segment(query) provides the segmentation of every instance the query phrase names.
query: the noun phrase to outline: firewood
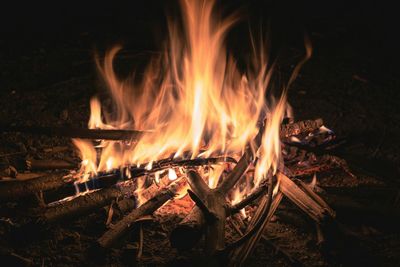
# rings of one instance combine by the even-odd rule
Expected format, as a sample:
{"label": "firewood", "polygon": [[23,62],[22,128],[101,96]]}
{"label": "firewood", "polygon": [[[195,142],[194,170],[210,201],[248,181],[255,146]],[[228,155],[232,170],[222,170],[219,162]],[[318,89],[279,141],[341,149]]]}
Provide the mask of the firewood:
{"label": "firewood", "polygon": [[87,139],[91,139],[98,140],[96,139],[111,140],[136,140],[140,138],[144,132],[133,130],[122,130],[116,129],[112,130],[92,129],[79,128],[69,127],[52,127],[30,126],[17,126],[0,124],[0,132],[21,132],[30,134],[34,134],[52,136],[74,138]]}
{"label": "firewood", "polygon": [[[113,187],[103,189],[80,196],[68,201],[63,202],[53,207],[48,208],[44,213],[41,218],[43,220],[48,223],[59,222],[76,218],[89,213],[94,210],[98,209],[110,204],[112,200],[123,197],[120,189]],[[122,207],[126,207],[125,202]]]}
{"label": "firewood", "polygon": [[[75,138],[88,139],[119,140],[137,140],[144,134],[151,134],[151,132],[146,132],[134,130],[128,130],[114,129],[110,130],[96,129],[90,129],[71,127],[52,127],[30,126],[19,126],[3,124],[0,124],[0,132],[19,132],[51,136]],[[314,120],[308,120],[282,125],[281,130],[281,137],[287,137],[310,131],[317,129],[323,125],[322,119],[318,119]]]}
{"label": "firewood", "polygon": [[201,176],[193,170],[189,170],[187,175],[190,186],[194,190],[201,196],[198,197],[189,191],[190,195],[195,201],[202,214],[201,214],[205,219],[206,248],[205,250],[208,255],[213,255],[215,252],[223,249],[225,241],[225,225],[227,214],[225,195],[219,189],[211,190],[205,183]]}
{"label": "firewood", "polygon": [[40,191],[44,191],[61,187],[70,183],[61,177],[66,173],[55,173],[53,174],[49,174],[44,176],[29,180],[25,181],[15,181],[5,182],[0,184],[0,199],[7,200],[12,199],[16,199],[30,195],[32,195]]}
{"label": "firewood", "polygon": [[241,201],[238,203],[230,207],[228,214],[234,214],[238,212],[256,200],[264,194],[268,188],[266,184],[262,184],[264,185],[261,185],[253,192]]}
{"label": "firewood", "polygon": [[[212,230],[207,231],[208,234],[214,234],[217,229],[222,229],[222,225],[224,225],[228,211],[225,206],[224,208],[216,207],[215,200],[220,199],[220,195],[225,196],[230,189],[236,184],[248,168],[253,159],[253,149],[257,149],[260,145],[263,131],[263,127],[261,127],[257,135],[254,139],[252,146],[248,145],[244,153],[234,168],[228,176],[217,188],[212,190],[207,186],[202,178],[194,171],[188,171],[188,182],[193,190],[205,200],[205,202],[210,202],[213,207],[212,208],[208,207],[211,211],[218,210],[218,214],[217,217],[224,221],[222,222],[218,222],[218,226],[214,225]],[[203,215],[199,207],[195,206],[177,227],[171,232],[170,241],[172,246],[181,249],[191,249],[201,238],[204,227],[203,223],[205,222]],[[222,246],[223,241],[221,239],[220,235],[217,236],[210,239],[207,251],[211,253]],[[224,197],[220,205],[226,204],[225,198]],[[186,238],[190,240],[189,242],[184,241]],[[224,217],[220,216],[225,213]]]}
{"label": "firewood", "polygon": [[331,217],[333,218],[336,216],[335,212],[322,198],[311,189],[309,185],[305,184],[303,181],[299,180],[298,181],[298,182],[302,188],[306,191],[311,198],[315,201],[328,212]]}
{"label": "firewood", "polygon": [[73,163],[62,160],[41,160],[31,159],[26,161],[27,167],[30,170],[45,170],[64,169],[75,169],[78,167],[77,164],[73,164]]}
{"label": "firewood", "polygon": [[326,209],[317,202],[292,181],[292,180],[282,173],[278,173],[279,187],[282,193],[307,214],[318,223],[320,223],[326,219],[329,215],[329,210]]}
{"label": "firewood", "polygon": [[[16,199],[34,194],[37,192],[69,186],[73,189],[75,180],[70,178],[66,179],[62,178],[62,175],[52,174],[26,181],[16,181],[0,183],[0,199]],[[224,157],[218,157],[214,158],[202,158],[178,160],[170,159],[165,159],[154,163],[154,167],[150,170],[145,169],[145,167],[129,167],[130,176],[129,179],[133,179],[137,177],[153,173],[170,168],[176,167],[189,166],[191,167],[212,164],[217,164],[221,162],[235,162],[234,158]],[[82,188],[86,187],[85,183],[89,183],[94,180],[100,188],[113,186],[124,177],[125,172],[118,169],[112,171],[108,172],[99,173],[98,176],[92,178],[87,182],[76,184],[77,187]]]}
{"label": "firewood", "polygon": [[323,119],[319,118],[315,120],[307,120],[301,121],[294,123],[285,124],[281,126],[280,133],[280,137],[288,137],[301,134],[301,133],[310,132],[316,130],[322,126],[323,126]]}
{"label": "firewood", "polygon": [[110,248],[113,244],[127,233],[136,220],[145,215],[151,214],[172,198],[184,187],[185,181],[182,179],[171,184],[167,187],[160,191],[156,196],[152,198],[136,209],[135,209],[116,224],[110,229],[101,236],[98,240],[99,246],[106,248]]}
{"label": "firewood", "polygon": [[[268,187],[268,193],[264,195],[255,214],[253,216],[249,224],[247,232],[245,236],[240,240],[230,246],[237,249],[232,253],[232,259],[234,260],[233,265],[241,266],[244,262],[255,246],[258,242],[262,235],[265,227],[272,217],[280,203],[282,199],[283,195],[280,190],[271,203],[272,197],[272,178],[270,178],[270,184]],[[244,237],[248,236],[247,241]],[[245,240],[244,242],[241,240]]]}

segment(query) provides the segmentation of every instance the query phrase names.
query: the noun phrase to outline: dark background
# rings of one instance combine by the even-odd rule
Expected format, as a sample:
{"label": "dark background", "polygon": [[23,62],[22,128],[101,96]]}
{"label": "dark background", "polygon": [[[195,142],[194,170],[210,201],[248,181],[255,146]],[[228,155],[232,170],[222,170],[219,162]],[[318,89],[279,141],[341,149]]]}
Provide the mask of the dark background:
{"label": "dark background", "polygon": [[[304,35],[309,37],[313,47],[313,56],[304,66],[289,92],[289,99],[297,119],[323,118],[326,126],[330,128],[349,141],[340,157],[345,159],[359,179],[355,182],[349,178],[341,179],[329,173],[321,176],[330,177],[335,186],[351,188],[371,180],[398,193],[400,172],[400,111],[399,46],[398,11],[390,1],[283,1],[275,0],[263,1],[218,1],[217,10],[225,15],[240,8],[243,20],[232,29],[228,37],[228,47],[239,60],[245,61],[248,54],[248,29],[258,32],[261,25],[271,44],[270,55],[276,62],[276,80],[284,84],[294,67],[304,56]],[[72,125],[86,127],[89,116],[89,97],[104,91],[94,64],[94,52],[102,53],[116,43],[122,43],[124,48],[116,62],[122,72],[132,70],[141,66],[153,55],[159,52],[166,33],[166,11],[175,16],[178,12],[177,0],[148,0],[144,1],[113,1],[108,3],[63,1],[44,2],[24,1],[2,2],[0,8],[0,122],[34,125]],[[366,237],[366,250],[354,252],[352,243],[343,249],[350,260],[340,258],[335,265],[356,266],[355,261],[364,266],[369,263],[390,266],[398,266],[400,251],[398,227],[388,229],[391,219],[378,220],[378,234]],[[22,142],[28,147],[42,148],[46,141],[38,142],[36,138],[24,138],[19,135],[3,135],[0,149],[9,152],[14,143]],[[306,258],[302,260],[310,265],[317,265],[315,259],[306,254],[303,247],[293,251]],[[64,245],[52,251],[39,247],[40,252],[63,256]],[[382,197],[371,199],[380,207],[388,205]],[[37,248],[26,250],[33,255]],[[81,262],[79,250],[76,262]],[[254,256],[252,260],[257,263],[258,257]],[[400,206],[398,199],[395,208]]]}

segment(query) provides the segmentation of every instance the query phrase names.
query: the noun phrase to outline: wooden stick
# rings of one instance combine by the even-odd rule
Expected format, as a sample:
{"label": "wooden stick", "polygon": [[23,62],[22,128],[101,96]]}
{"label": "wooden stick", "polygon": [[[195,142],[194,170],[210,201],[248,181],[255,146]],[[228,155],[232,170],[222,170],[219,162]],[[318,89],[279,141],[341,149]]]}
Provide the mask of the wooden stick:
{"label": "wooden stick", "polygon": [[124,236],[135,222],[138,219],[142,216],[149,214],[151,214],[159,208],[169,200],[173,198],[184,186],[184,179],[179,179],[181,180],[176,181],[170,185],[159,192],[159,194],[149,200],[138,208],[134,210],[126,216],[101,236],[98,240],[99,245],[105,248],[109,248],[118,240]]}
{"label": "wooden stick", "polygon": [[74,199],[61,203],[56,206],[48,208],[44,213],[42,217],[43,220],[48,223],[60,222],[71,219],[76,218],[89,213],[94,210],[108,205],[115,199],[122,196],[120,189],[113,187],[109,188],[103,189],[90,193],[77,197]]}
{"label": "wooden stick", "polygon": [[[30,126],[17,126],[4,124],[0,124],[0,132],[19,132],[31,134],[35,134],[52,136],[73,138],[90,139],[117,140],[137,140],[144,134],[151,134],[151,132],[146,132],[134,130],[127,130],[115,129],[111,130],[78,128],[74,127],[52,127]],[[281,126],[281,136],[286,137],[317,129],[323,125],[322,119],[317,119],[315,120],[308,120],[287,124]]]}
{"label": "wooden stick", "polygon": [[241,210],[250,204],[264,194],[267,189],[268,188],[266,184],[259,186],[254,192],[238,203],[234,205],[229,208],[228,213],[230,215],[240,212],[240,210]]}
{"label": "wooden stick", "polygon": [[316,230],[317,242],[317,246],[321,247],[323,246],[325,242],[325,238],[320,224],[316,223],[315,226],[316,224]]}
{"label": "wooden stick", "polygon": [[[36,192],[59,188],[65,186],[69,186],[73,189],[73,179],[63,179],[61,174],[51,174],[26,181],[13,181],[0,183],[0,199],[7,200],[20,198],[35,194]],[[162,170],[174,167],[188,166],[192,167],[210,164],[216,164],[222,162],[233,162],[234,159],[227,157],[218,157],[216,158],[207,158],[183,160],[166,159],[156,162],[154,168],[151,170],[147,170],[143,167],[137,168],[132,166],[129,170],[131,174],[130,179],[149,174]],[[86,184],[90,184],[92,182],[98,184],[98,187],[109,187],[114,185],[123,177],[123,173],[118,169],[111,172],[101,173],[96,177],[91,178]],[[79,187],[85,188],[85,183],[76,185]]]}
{"label": "wooden stick", "polygon": [[66,173],[56,173],[24,181],[17,181],[5,182],[0,184],[0,199],[7,200],[12,199],[16,199],[30,195],[32,195],[40,191],[44,191],[61,187],[70,184],[70,183],[61,177]]}
{"label": "wooden stick", "polygon": [[285,175],[279,172],[278,174],[279,187],[282,193],[307,214],[313,219],[317,222],[320,223],[325,219],[328,214],[327,210],[319,204],[312,198],[307,194],[289,178]]}
{"label": "wooden stick", "polygon": [[193,170],[189,170],[187,173],[187,181],[189,184],[191,188],[200,198],[204,199],[206,196],[210,191],[210,189],[203,179],[197,172]]}
{"label": "wooden stick", "polygon": [[[140,138],[145,132],[138,131],[134,130],[121,130],[117,129],[113,130],[91,129],[68,127],[52,127],[30,126],[17,126],[0,124],[0,132],[21,132],[23,133],[34,134],[52,136],[74,138],[89,139],[118,140],[136,140]],[[148,132],[145,133],[148,134]]]}
{"label": "wooden stick", "polygon": [[41,160],[29,159],[31,160],[26,160],[27,168],[30,170],[45,170],[64,169],[75,169],[79,166],[77,164],[73,164],[73,163],[62,160]]}
{"label": "wooden stick", "polygon": [[144,238],[143,227],[142,223],[140,223],[139,230],[139,238],[138,249],[136,257],[136,260],[140,260],[142,256],[143,252],[143,244]]}
{"label": "wooden stick", "polygon": [[214,221],[218,219],[216,215],[209,210],[207,206],[194,192],[189,189],[188,192],[188,194],[193,201],[194,201],[197,206],[202,212],[203,216],[205,217],[206,221],[210,222]]}
{"label": "wooden stick", "polygon": [[214,190],[206,196],[206,204],[211,213],[215,215],[216,219],[211,221],[211,220],[206,221],[206,229],[205,236],[206,248],[205,250],[207,255],[214,255],[218,251],[222,251],[225,247],[225,227],[227,214],[226,211],[226,204],[225,195],[218,190]]}
{"label": "wooden stick", "polygon": [[[263,222],[261,226],[256,232],[252,238],[247,241],[244,245],[237,249],[235,253],[234,259],[235,261],[234,266],[242,266],[247,258],[251,253],[258,242],[263,235],[264,230],[274,214],[280,203],[284,195],[279,191],[273,200],[267,216]],[[260,209],[264,204],[267,198],[264,198],[262,203],[260,203],[260,207],[257,211],[253,218],[251,224],[250,222],[249,228],[254,227],[257,222],[261,217]]]}

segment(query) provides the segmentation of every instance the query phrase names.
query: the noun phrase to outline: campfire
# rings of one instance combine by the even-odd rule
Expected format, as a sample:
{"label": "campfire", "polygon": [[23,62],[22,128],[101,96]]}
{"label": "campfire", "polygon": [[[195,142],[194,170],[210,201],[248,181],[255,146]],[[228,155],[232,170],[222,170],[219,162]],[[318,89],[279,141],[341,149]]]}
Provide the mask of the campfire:
{"label": "campfire", "polygon": [[[292,109],[287,100],[287,93],[302,66],[311,55],[311,45],[306,41],[304,58],[296,67],[280,94],[273,96],[271,83],[274,67],[268,59],[263,42],[250,38],[253,50],[246,69],[239,68],[234,57],[225,49],[225,36],[239,18],[233,15],[226,18],[218,17],[213,1],[181,1],[182,21],[170,17],[168,23],[169,34],[163,54],[152,59],[143,74],[127,80],[121,79],[114,70],[115,59],[122,48],[116,45],[103,56],[97,55],[96,63],[110,93],[113,105],[104,105],[97,96],[90,100],[90,117],[87,128],[12,126],[2,127],[4,131],[17,131],[70,137],[80,156],[80,166],[64,162],[34,160],[27,162],[30,169],[73,169],[61,179],[57,173],[21,182],[1,184],[0,197],[4,200],[16,199],[35,194],[43,207],[36,216],[35,223],[42,224],[56,223],[83,216],[104,207],[108,206],[107,231],[96,240],[98,247],[108,249],[116,246],[134,227],[151,218],[154,212],[162,212],[168,205],[168,210],[174,210],[178,202],[185,203],[183,220],[176,224],[169,236],[171,246],[179,251],[189,250],[203,242],[204,254],[233,265],[241,266],[268,229],[268,225],[284,197],[294,204],[315,222],[319,242],[323,242],[323,223],[335,218],[335,212],[316,191],[316,172],[339,166],[351,174],[345,162],[339,158],[329,155],[329,150],[341,144],[334,132],[326,127],[321,118],[299,121],[294,120]],[[306,183],[302,177],[315,175],[312,183]],[[44,201],[49,191],[52,195],[52,201]]]}

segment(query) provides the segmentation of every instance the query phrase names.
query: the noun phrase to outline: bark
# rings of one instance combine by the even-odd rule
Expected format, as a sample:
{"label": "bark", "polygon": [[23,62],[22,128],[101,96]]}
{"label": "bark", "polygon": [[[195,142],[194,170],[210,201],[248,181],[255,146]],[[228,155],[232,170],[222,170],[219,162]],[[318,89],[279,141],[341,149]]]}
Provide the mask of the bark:
{"label": "bark", "polygon": [[133,130],[113,130],[91,129],[68,127],[52,127],[30,126],[20,126],[4,125],[0,125],[0,132],[21,132],[23,133],[34,134],[52,136],[73,138],[90,139],[118,140],[136,140],[140,138],[144,133],[144,132]]}
{"label": "bark", "polygon": [[99,245],[105,248],[109,248],[129,232],[130,229],[137,219],[145,215],[151,214],[159,208],[169,200],[173,198],[184,186],[184,180],[180,180],[173,183],[159,192],[156,196],[152,198],[136,209],[127,215],[110,229],[101,236],[98,240]]}
{"label": "bark", "polygon": [[[103,207],[110,204],[113,200],[118,198],[123,197],[120,189],[112,187],[114,188],[109,188],[103,189],[90,193],[77,197],[69,201],[62,202],[55,206],[51,207],[46,210],[41,218],[43,220],[47,223],[61,222],[66,220],[70,220],[87,214],[95,210]],[[124,204],[123,207],[127,207]]]}
{"label": "bark", "polygon": [[74,169],[78,168],[77,164],[73,164],[73,163],[62,160],[38,160],[32,159],[26,161],[27,167],[30,170],[45,170],[64,169]]}
{"label": "bark", "polygon": [[71,183],[62,178],[65,173],[56,173],[24,181],[17,181],[5,182],[0,184],[0,199],[6,200],[15,199],[28,196],[40,191],[44,191],[61,187]]}

